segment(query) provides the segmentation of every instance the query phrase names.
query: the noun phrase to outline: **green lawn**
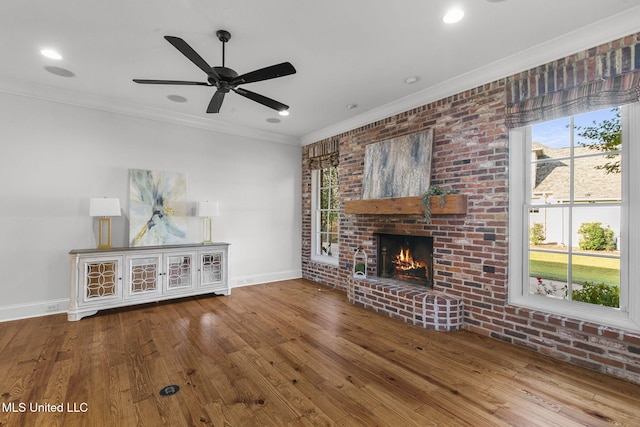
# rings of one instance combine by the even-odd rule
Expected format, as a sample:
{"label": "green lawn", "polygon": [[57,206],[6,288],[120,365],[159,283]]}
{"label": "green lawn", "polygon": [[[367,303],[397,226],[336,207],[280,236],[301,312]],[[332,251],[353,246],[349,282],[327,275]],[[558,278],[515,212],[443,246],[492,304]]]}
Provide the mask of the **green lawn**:
{"label": "green lawn", "polygon": [[[602,283],[619,286],[620,282],[619,265],[619,259],[602,258],[583,256],[574,256],[572,272],[573,276],[573,283],[580,284],[584,284],[585,282]],[[551,280],[555,280],[563,282],[567,281],[567,257],[565,254],[534,252],[531,252],[530,267],[530,276]]]}

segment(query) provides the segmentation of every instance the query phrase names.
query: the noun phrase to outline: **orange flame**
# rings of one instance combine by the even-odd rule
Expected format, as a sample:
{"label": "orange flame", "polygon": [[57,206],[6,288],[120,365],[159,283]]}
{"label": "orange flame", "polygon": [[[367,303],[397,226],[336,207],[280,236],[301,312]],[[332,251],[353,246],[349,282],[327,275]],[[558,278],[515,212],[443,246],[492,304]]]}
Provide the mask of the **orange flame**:
{"label": "orange flame", "polygon": [[422,262],[418,262],[414,261],[413,257],[409,249],[401,248],[399,253],[393,262],[396,266],[397,269],[404,270],[410,270],[427,266]]}

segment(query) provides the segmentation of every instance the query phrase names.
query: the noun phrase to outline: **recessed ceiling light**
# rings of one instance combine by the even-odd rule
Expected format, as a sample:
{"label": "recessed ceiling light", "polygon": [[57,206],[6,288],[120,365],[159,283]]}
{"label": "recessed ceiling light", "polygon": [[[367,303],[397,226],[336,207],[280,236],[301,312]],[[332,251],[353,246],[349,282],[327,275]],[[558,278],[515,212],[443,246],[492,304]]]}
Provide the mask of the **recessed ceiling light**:
{"label": "recessed ceiling light", "polygon": [[179,95],[172,94],[167,96],[168,99],[174,102],[182,103],[187,102],[187,98],[184,97]]}
{"label": "recessed ceiling light", "polygon": [[458,22],[464,17],[464,13],[463,9],[455,8],[450,10],[445,14],[443,18],[443,22],[450,24]]}
{"label": "recessed ceiling light", "polygon": [[63,77],[74,77],[75,75],[74,73],[69,70],[63,68],[52,66],[45,66],[44,69],[49,72],[55,75]]}
{"label": "recessed ceiling light", "polygon": [[288,110],[281,110],[283,111],[279,111],[279,115],[284,116],[288,116],[290,114]]}
{"label": "recessed ceiling light", "polygon": [[408,77],[403,80],[405,84],[413,84],[420,80],[418,76],[411,76],[409,77]]}
{"label": "recessed ceiling light", "polygon": [[271,123],[276,124],[281,122],[281,120],[277,118],[268,118],[265,120],[269,123]]}
{"label": "recessed ceiling light", "polygon": [[352,110],[350,109],[354,109],[358,107],[358,104],[352,103],[353,104],[348,104],[346,107],[346,108]]}
{"label": "recessed ceiling light", "polygon": [[50,49],[42,49],[40,52],[42,55],[50,59],[57,60],[61,60],[62,56],[57,51]]}

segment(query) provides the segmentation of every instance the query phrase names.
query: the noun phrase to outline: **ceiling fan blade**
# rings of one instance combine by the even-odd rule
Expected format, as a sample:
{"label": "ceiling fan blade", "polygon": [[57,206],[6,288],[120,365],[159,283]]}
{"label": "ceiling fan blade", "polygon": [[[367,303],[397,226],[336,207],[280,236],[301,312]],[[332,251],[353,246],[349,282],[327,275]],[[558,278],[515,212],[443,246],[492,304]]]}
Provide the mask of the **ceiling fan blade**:
{"label": "ceiling fan blade", "polygon": [[256,82],[280,77],[297,73],[292,64],[288,62],[284,62],[279,64],[267,67],[244,74],[237,77],[231,81],[233,85]]}
{"label": "ceiling fan blade", "polygon": [[197,66],[209,76],[213,77],[215,81],[219,81],[220,77],[216,71],[185,41],[179,37],[169,36],[164,36],[165,39],[170,43],[193,63]]}
{"label": "ceiling fan blade", "polygon": [[141,84],[155,84],[178,85],[195,85],[212,86],[211,84],[204,82],[183,81],[173,80],[160,80],[138,79],[133,79],[134,82]]}
{"label": "ceiling fan blade", "polygon": [[208,113],[219,113],[221,107],[226,93],[218,90],[219,91],[216,91],[211,100],[206,111]]}
{"label": "ceiling fan blade", "polygon": [[289,109],[289,106],[286,105],[272,99],[248,90],[240,88],[233,89],[235,93],[236,93],[261,104],[278,111],[285,111]]}

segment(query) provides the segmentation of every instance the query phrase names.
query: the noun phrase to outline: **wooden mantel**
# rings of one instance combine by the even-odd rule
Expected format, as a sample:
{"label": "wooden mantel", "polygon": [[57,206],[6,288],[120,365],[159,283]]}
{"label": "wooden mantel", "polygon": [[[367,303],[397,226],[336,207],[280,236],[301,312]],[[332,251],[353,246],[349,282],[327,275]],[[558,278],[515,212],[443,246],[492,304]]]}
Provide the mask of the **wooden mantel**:
{"label": "wooden mantel", "polygon": [[[345,201],[344,211],[348,214],[362,214],[395,215],[424,214],[420,196],[415,197],[390,198],[380,199],[356,200]],[[467,196],[463,194],[450,194],[444,196],[444,203],[441,202],[441,196],[431,196],[431,215],[448,214],[466,214],[467,210]]]}

